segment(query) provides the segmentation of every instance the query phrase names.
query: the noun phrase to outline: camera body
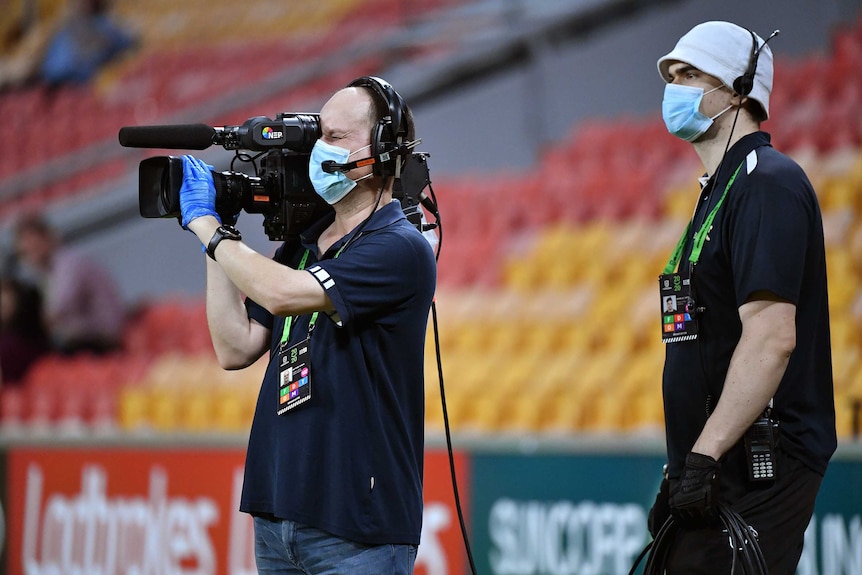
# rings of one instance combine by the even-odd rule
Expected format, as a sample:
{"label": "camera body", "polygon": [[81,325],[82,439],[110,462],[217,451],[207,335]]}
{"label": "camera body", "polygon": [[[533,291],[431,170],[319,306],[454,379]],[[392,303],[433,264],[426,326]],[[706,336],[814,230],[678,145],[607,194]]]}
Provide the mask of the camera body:
{"label": "camera body", "polygon": [[[300,234],[310,223],[333,209],[317,195],[308,178],[308,155],[288,153],[273,151],[263,155],[256,176],[234,171],[212,172],[216,193],[215,209],[223,220],[243,211],[263,215],[264,231],[270,240],[282,241]],[[180,213],[179,193],[183,177],[183,162],[180,156],[156,156],[141,161],[139,168],[139,208],[141,216],[147,218],[179,217]]]}
{"label": "camera body", "polygon": [[[321,134],[318,114],[281,113],[274,120],[260,116],[250,118],[240,126],[211,128],[201,125],[191,126],[197,130],[205,127],[204,136],[211,142],[200,142],[199,132],[187,132],[182,146],[176,146],[171,142],[159,142],[159,132],[168,140],[184,127],[156,127],[156,136],[147,140],[145,145],[125,144],[134,147],[186,147],[202,149],[214,144],[237,152],[233,161],[248,162],[254,166],[255,175],[234,171],[212,172],[216,195],[215,208],[223,220],[242,211],[263,215],[264,231],[270,240],[281,241],[296,237],[313,222],[333,209],[313,189],[308,173],[308,165],[312,148]],[[183,158],[176,156],[157,156],[142,160],[139,165],[139,211],[143,218],[180,217],[179,193],[183,177]],[[401,185],[396,185],[394,192],[409,220],[422,231],[420,204],[423,189],[430,183],[426,154],[412,153],[404,164],[401,176]],[[252,157],[240,150],[260,152]],[[125,136],[121,129],[121,142]]]}

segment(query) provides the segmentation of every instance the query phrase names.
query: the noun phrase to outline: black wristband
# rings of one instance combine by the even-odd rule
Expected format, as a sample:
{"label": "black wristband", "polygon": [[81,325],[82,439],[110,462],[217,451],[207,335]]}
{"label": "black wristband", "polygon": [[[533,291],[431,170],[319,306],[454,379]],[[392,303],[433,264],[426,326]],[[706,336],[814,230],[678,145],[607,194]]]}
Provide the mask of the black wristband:
{"label": "black wristband", "polygon": [[235,228],[229,225],[221,225],[216,230],[209,242],[206,249],[206,253],[211,259],[215,260],[215,249],[223,239],[238,241],[242,239],[241,233]]}

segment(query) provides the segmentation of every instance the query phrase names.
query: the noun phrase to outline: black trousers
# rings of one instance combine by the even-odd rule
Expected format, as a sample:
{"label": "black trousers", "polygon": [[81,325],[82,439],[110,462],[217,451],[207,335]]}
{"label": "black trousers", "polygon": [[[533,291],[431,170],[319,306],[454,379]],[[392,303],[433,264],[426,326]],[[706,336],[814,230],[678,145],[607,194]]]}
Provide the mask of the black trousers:
{"label": "black trousers", "polygon": [[[744,455],[740,450],[722,464],[721,479],[721,499],[731,505],[759,534],[759,544],[769,569],[769,575],[794,575],[802,552],[805,531],[813,514],[816,497],[823,477],[796,459],[783,453],[779,447],[776,464],[776,480],[767,486],[758,487],[748,483]],[[680,528],[671,547],[666,567],[667,575],[730,575],[732,556],[727,533],[722,532],[721,526],[712,528],[690,529]]]}

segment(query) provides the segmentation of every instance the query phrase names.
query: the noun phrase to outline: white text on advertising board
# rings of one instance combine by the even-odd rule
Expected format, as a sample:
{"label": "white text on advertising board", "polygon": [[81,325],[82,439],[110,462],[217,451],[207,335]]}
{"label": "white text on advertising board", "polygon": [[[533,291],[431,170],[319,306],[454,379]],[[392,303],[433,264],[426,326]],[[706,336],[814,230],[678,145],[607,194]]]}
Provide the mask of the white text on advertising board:
{"label": "white text on advertising board", "polygon": [[797,575],[853,575],[862,574],[862,517],[855,515],[849,517],[838,514],[826,514],[821,518],[814,516],[806,532],[802,556],[798,565]]}
{"label": "white text on advertising board", "polygon": [[[646,529],[646,509],[635,503],[597,503],[589,501],[524,501],[502,498],[494,502],[489,513],[488,523],[490,539],[489,562],[494,575],[627,575],[638,554],[649,539]],[[796,575],[862,575],[862,518],[858,515],[847,516],[833,513],[813,518],[805,534],[805,543]]]}
{"label": "white text on advertising board", "polygon": [[627,573],[645,543],[647,535],[646,516],[642,506],[634,503],[607,503],[559,501],[518,501],[511,499],[499,499],[491,507],[489,518],[489,531],[491,542],[489,560],[494,575],[597,575],[611,573]]}
{"label": "white text on advertising board", "polygon": [[189,499],[181,497],[167,498],[167,477],[162,469],[151,468],[148,496],[118,497],[111,499],[106,498],[106,472],[96,465],[82,468],[81,493],[73,497],[54,494],[48,496],[44,510],[40,509],[43,479],[39,466],[31,465],[28,469],[22,556],[24,570],[27,575],[45,575],[58,573],[89,574],[135,573],[140,575],[163,574],[205,574],[215,572],[215,552],[207,531],[219,518],[218,506],[212,499],[204,497]]}
{"label": "white text on advertising board", "polygon": [[[81,467],[80,493],[67,495],[46,491],[44,471],[37,463],[27,465],[21,554],[21,570],[27,575],[214,575],[218,573],[233,575],[251,575],[255,573],[252,521],[248,515],[238,512],[243,476],[242,466],[233,471],[229,510],[211,496],[188,497],[169,495],[167,471],[158,466],[150,467],[146,492],[112,497],[107,494],[108,471],[96,463]],[[453,525],[450,510],[442,502],[428,501],[423,514],[422,544],[416,560],[417,571],[430,575],[450,575],[449,562],[441,538],[442,532]],[[227,549],[221,549],[212,538],[211,528],[225,518],[230,522]]]}

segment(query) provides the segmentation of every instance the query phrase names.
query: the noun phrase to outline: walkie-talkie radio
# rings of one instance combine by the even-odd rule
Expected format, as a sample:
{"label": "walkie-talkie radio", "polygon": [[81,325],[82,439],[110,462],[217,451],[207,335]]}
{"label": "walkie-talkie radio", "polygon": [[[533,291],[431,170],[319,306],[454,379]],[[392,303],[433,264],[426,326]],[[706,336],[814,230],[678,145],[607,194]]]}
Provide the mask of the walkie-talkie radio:
{"label": "walkie-talkie radio", "polygon": [[771,409],[767,408],[745,433],[745,443],[750,481],[754,482],[773,481],[775,477],[776,458],[775,454],[778,431],[778,422],[771,419]]}

